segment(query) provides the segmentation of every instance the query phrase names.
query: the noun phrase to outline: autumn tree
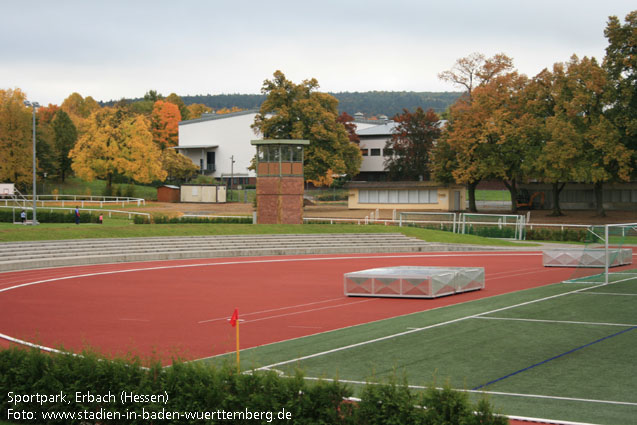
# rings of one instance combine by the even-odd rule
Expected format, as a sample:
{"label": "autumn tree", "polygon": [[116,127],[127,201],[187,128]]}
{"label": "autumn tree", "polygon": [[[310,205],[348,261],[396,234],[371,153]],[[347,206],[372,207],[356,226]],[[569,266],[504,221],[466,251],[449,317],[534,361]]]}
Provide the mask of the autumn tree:
{"label": "autumn tree", "polygon": [[189,119],[195,119],[199,118],[205,113],[211,113],[213,109],[203,104],[191,104],[187,106]]}
{"label": "autumn tree", "polygon": [[338,101],[331,95],[317,91],[319,86],[316,79],[304,80],[300,85],[289,81],[281,71],[275,71],[273,80],[265,80],[261,92],[267,96],[255,118],[252,127],[266,139],[307,139],[311,142],[305,151],[304,171],[306,179],[326,183],[330,181],[333,174],[353,176],[358,173],[362,159],[359,148],[349,140],[347,131],[342,123],[338,123]]}
{"label": "autumn tree", "polygon": [[391,180],[430,180],[431,175],[430,168],[430,155],[435,141],[439,139],[441,134],[438,115],[431,109],[425,111],[421,108],[417,108],[415,112],[404,109],[402,114],[398,115],[393,118],[396,123],[391,139],[387,141],[385,147],[391,154],[385,161],[385,168]]}
{"label": "autumn tree", "polygon": [[88,118],[88,130],[78,141],[69,154],[73,161],[72,168],[79,177],[89,181],[98,178],[105,178],[107,182],[107,187],[111,188],[113,176],[118,174],[142,183],[148,183],[154,180],[162,180],[166,177],[166,173],[161,167],[161,152],[154,142],[147,119],[142,116],[132,116],[124,110],[115,108],[104,108],[95,112]]}
{"label": "autumn tree", "polygon": [[526,109],[534,121],[536,141],[531,148],[526,161],[528,177],[551,184],[552,188],[552,216],[559,216],[563,215],[560,205],[560,195],[567,182],[573,180],[572,166],[578,154],[577,149],[570,139],[562,137],[559,130],[559,122],[556,116],[556,104],[562,92],[566,79],[563,63],[555,63],[551,72],[545,68],[530,81],[525,90]]}
{"label": "autumn tree", "polygon": [[607,104],[605,100],[605,94],[608,87],[607,74],[594,58],[583,57],[581,60],[575,54],[565,65],[565,74],[555,105],[555,116],[548,123],[549,130],[559,145],[571,147],[575,157],[570,161],[572,180],[593,183],[597,213],[601,216],[605,215],[603,204],[603,183],[614,181],[629,181],[632,169],[631,162],[634,152],[621,142],[621,133],[606,115]]}
{"label": "autumn tree", "polygon": [[164,99],[165,101],[170,103],[178,107],[180,114],[180,119],[185,120],[189,120],[190,118],[188,109],[181,97],[174,93],[172,93]]}
{"label": "autumn tree", "polygon": [[173,149],[168,148],[163,150],[161,153],[161,162],[163,170],[167,173],[167,179],[172,180],[184,180],[188,179],[197,173],[199,167],[193,163],[190,159]]}
{"label": "autumn tree", "polygon": [[159,100],[154,103],[151,118],[151,125],[153,140],[161,150],[178,145],[179,129],[179,123],[181,116],[179,109],[176,105],[167,101]]}
{"label": "autumn tree", "polygon": [[473,53],[466,57],[459,58],[451,69],[442,72],[437,76],[442,80],[464,88],[469,98],[471,98],[473,90],[476,87],[487,83],[497,76],[505,73],[513,69],[513,63],[512,59],[502,53],[497,54],[490,58],[486,58],[484,54],[478,53]]}
{"label": "autumn tree", "polygon": [[[490,112],[472,107],[472,103],[475,89],[490,83],[494,79],[509,72],[513,67],[512,59],[503,54],[497,54],[488,59],[482,53],[474,53],[466,57],[458,59],[451,70],[445,71],[439,74],[439,78],[466,89],[466,95],[459,98],[449,109],[447,114],[449,121],[446,132],[443,136],[440,147],[436,147],[436,152],[432,157],[436,160],[432,165],[436,179],[448,179],[451,175],[457,183],[463,183],[467,185],[469,208],[470,212],[476,212],[475,191],[480,181],[488,176],[488,170],[484,169],[485,164],[480,161],[485,146],[480,145],[479,141],[483,139],[484,120],[489,117]],[[455,152],[456,158],[451,157]]]}
{"label": "autumn tree", "polygon": [[343,124],[348,134],[348,137],[351,143],[352,142],[360,145],[360,138],[356,132],[357,126],[354,121],[354,117],[353,117],[346,112],[342,112],[337,118],[337,122]]}
{"label": "autumn tree", "polygon": [[58,173],[64,183],[66,174],[71,170],[72,161],[69,155],[70,152],[74,147],[78,137],[77,130],[75,126],[67,113],[60,109],[56,114],[52,124],[54,135],[54,139],[55,153],[57,161]]}
{"label": "autumn tree", "polygon": [[86,119],[96,110],[100,108],[99,104],[90,96],[83,98],[78,92],[74,92],[65,99],[60,107],[72,118],[74,116],[80,117]]}
{"label": "autumn tree", "polygon": [[[604,35],[609,40],[603,65],[607,73],[608,85],[606,93],[609,106],[606,114],[612,121],[618,129],[622,144],[632,151],[637,153],[637,11],[632,11],[625,18],[623,26],[616,16],[610,16]],[[637,171],[637,154],[634,154],[632,161],[633,172]]]}
{"label": "autumn tree", "polygon": [[20,89],[10,90],[0,90],[0,181],[14,183],[23,189],[32,183],[32,111],[23,104],[26,97]]}

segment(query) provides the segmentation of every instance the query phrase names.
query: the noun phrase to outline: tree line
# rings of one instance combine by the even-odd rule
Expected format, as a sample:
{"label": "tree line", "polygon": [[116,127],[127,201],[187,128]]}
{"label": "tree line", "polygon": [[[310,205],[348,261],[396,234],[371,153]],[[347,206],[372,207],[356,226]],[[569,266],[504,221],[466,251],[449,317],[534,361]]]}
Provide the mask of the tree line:
{"label": "tree line", "polygon": [[[338,101],[338,112],[353,115],[359,112],[363,113],[366,117],[377,117],[383,115],[391,117],[402,112],[403,108],[412,109],[419,107],[426,109],[432,109],[438,113],[442,113],[461,96],[462,92],[442,92],[384,91],[370,91],[366,92],[327,92]],[[181,96],[182,101],[187,105],[195,104],[204,105],[214,111],[235,108],[242,110],[248,110],[259,109],[266,99],[266,94],[209,94],[205,95],[193,95]],[[134,104],[145,100],[143,99],[133,99],[128,101]],[[105,102],[104,105],[114,105],[116,101]]]}
{"label": "tree line", "polygon": [[603,184],[611,182],[627,182],[637,177],[637,54],[637,10],[627,15],[623,25],[616,16],[610,17],[604,33],[609,42],[602,63],[593,58],[573,56],[567,61],[553,64],[531,78],[514,69],[512,59],[502,53],[489,58],[477,53],[457,60],[453,68],[440,74],[440,78],[452,82],[465,89],[465,93],[448,109],[446,125],[442,129],[437,120],[421,109],[411,112],[407,110],[395,118],[398,124],[394,135],[386,146],[394,152],[385,164],[392,177],[398,179],[417,179],[423,175],[442,182],[466,183],[469,194],[469,209],[476,212],[475,189],[481,180],[501,180],[510,191],[513,211],[515,210],[519,182],[538,181],[552,184],[554,215],[562,215],[558,195],[568,181],[593,184],[598,215],[603,215]]}

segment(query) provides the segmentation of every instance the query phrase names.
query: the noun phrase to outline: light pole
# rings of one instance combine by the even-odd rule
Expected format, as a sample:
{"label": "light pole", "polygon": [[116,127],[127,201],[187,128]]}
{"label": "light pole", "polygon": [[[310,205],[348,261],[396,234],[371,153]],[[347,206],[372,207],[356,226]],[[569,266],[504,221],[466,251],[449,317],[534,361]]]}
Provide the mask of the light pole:
{"label": "light pole", "polygon": [[38,102],[34,102],[24,101],[24,103],[27,107],[32,106],[33,110],[32,118],[33,136],[33,142],[32,140],[33,148],[32,162],[33,164],[33,208],[32,225],[37,225],[37,215],[36,210],[37,206],[36,193],[36,108],[40,106]]}

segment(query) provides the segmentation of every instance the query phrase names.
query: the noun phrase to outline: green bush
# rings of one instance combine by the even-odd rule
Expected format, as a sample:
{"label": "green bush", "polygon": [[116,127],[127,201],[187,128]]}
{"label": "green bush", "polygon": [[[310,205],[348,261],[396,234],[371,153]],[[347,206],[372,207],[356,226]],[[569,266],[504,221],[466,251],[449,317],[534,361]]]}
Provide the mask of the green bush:
{"label": "green bush", "polygon": [[[0,350],[0,420],[8,420],[9,410],[34,412],[34,420],[20,420],[20,423],[57,424],[106,423],[110,424],[185,423],[219,423],[224,421],[184,420],[150,420],[141,416],[142,409],[148,412],[235,412],[289,412],[290,420],[273,420],[235,419],[232,423],[357,424],[428,424],[505,425],[508,418],[494,415],[488,402],[484,400],[473,406],[466,395],[446,387],[440,390],[433,388],[421,393],[413,393],[405,383],[369,384],[363,389],[360,402],[351,402],[346,399],[353,393],[348,386],[337,381],[307,382],[299,371],[292,377],[282,377],[272,371],[256,371],[240,374],[230,365],[216,367],[200,362],[173,361],[172,367],[163,367],[159,361],[151,359],[145,367],[140,359],[135,357],[107,359],[87,350],[79,355],[44,353],[38,350],[15,348]],[[43,413],[66,412],[110,413],[114,418],[109,420],[53,419],[43,420]],[[37,393],[47,395],[64,394],[67,399],[44,403],[33,402],[17,403],[15,395],[32,395]],[[143,396],[167,395],[165,402],[146,399],[138,402],[122,401],[119,396],[123,391]],[[90,391],[94,395],[115,394],[115,402],[100,402],[76,398],[75,393],[86,394]],[[126,412],[134,412],[139,415],[126,417]]]}
{"label": "green bush", "polygon": [[[66,211],[56,210],[52,211],[44,209],[37,209],[37,221],[43,223],[75,223],[75,216],[73,211]],[[13,222],[13,220],[20,221],[20,210],[15,209],[15,218],[12,210],[0,209],[0,222]],[[83,213],[80,210],[80,223],[99,223],[99,214]],[[27,214],[27,219],[31,220],[32,216],[32,210],[26,210]]]}
{"label": "green bush", "polygon": [[151,221],[155,224],[182,224],[186,223],[197,224],[217,224],[221,223],[242,224],[252,224],[253,220],[252,217],[170,217],[162,215],[153,215],[150,222],[146,216],[134,216],[134,224],[149,224]]}
{"label": "green bush", "polygon": [[569,229],[547,228],[535,228],[526,230],[526,240],[549,241],[582,242],[590,243],[594,242],[595,236],[591,233],[584,229]]}

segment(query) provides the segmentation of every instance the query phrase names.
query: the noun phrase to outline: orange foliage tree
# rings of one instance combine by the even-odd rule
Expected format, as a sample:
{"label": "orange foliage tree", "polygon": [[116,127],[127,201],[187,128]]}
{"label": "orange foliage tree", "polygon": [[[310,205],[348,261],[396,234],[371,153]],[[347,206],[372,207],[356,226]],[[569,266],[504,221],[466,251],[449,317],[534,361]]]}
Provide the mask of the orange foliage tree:
{"label": "orange foliage tree", "polygon": [[161,150],[178,145],[178,139],[179,131],[178,126],[181,116],[178,106],[172,103],[161,100],[155,102],[151,116],[151,129],[154,141]]}

